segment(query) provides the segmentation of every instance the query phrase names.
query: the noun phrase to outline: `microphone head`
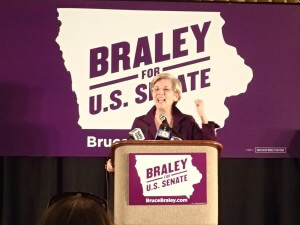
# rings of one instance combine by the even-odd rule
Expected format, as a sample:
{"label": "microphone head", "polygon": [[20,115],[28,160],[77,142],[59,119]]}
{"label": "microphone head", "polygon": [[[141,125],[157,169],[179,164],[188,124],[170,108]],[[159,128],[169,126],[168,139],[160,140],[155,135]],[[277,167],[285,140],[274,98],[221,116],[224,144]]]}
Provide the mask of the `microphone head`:
{"label": "microphone head", "polygon": [[159,128],[157,132],[155,140],[170,140],[171,136],[171,131],[169,130],[163,130]]}
{"label": "microphone head", "polygon": [[167,119],[165,115],[166,114],[161,113],[159,116],[159,119],[162,121],[167,120]]}
{"label": "microphone head", "polygon": [[139,128],[134,128],[133,130],[129,132],[129,135],[132,139],[137,140],[145,140],[145,137],[141,129]]}

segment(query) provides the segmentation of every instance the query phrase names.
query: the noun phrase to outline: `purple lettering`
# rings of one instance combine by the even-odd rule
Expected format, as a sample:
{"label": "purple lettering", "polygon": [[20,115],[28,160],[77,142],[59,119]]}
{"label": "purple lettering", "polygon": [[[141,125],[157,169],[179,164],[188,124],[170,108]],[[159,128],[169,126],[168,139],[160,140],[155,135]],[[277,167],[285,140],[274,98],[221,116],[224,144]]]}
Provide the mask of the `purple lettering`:
{"label": "purple lettering", "polygon": [[168,163],[168,172],[170,173],[175,171],[173,170],[172,167],[171,163]]}
{"label": "purple lettering", "polygon": [[199,73],[199,71],[194,71],[196,72],[191,72],[186,75],[191,78],[191,91],[196,89],[196,77]]}
{"label": "purple lettering", "polygon": [[90,96],[89,99],[89,111],[91,115],[94,115],[100,113],[102,109],[102,96],[101,94],[96,96]]}
{"label": "purple lettering", "polygon": [[179,166],[179,162],[181,161],[175,161],[174,164],[174,171],[178,171],[180,169]]}
{"label": "purple lettering", "polygon": [[187,88],[184,75],[182,74],[183,75],[179,75],[178,78],[180,80],[182,87],[182,93],[183,93],[187,92]]}
{"label": "purple lettering", "polygon": [[197,43],[197,53],[202,52],[205,50],[205,46],[204,43],[206,35],[210,25],[211,21],[207,22],[206,21],[203,25],[202,30],[201,32],[198,24],[190,26],[196,39]]}
{"label": "purple lettering", "polygon": [[144,37],[142,37],[138,38],[136,50],[133,67],[135,68],[140,66],[141,63],[143,63],[146,65],[152,64],[151,52],[149,44],[148,37],[146,36]]}
{"label": "purple lettering", "polygon": [[185,169],[186,167],[186,165],[187,159],[183,159],[185,160],[181,160],[181,161],[183,168],[181,169]]}
{"label": "purple lettering", "polygon": [[152,168],[148,168],[147,170],[146,168],[146,175],[147,179],[151,178],[153,176],[153,172]]}
{"label": "purple lettering", "polygon": [[130,51],[130,44],[127,42],[121,42],[113,44],[112,43],[112,47],[111,68],[111,72],[113,73],[118,72],[120,71],[119,67],[119,63],[122,62],[123,64],[123,70],[127,70],[130,69],[130,59],[129,55]]}
{"label": "purple lettering", "polygon": [[[181,57],[187,56],[189,53],[186,43],[188,39],[187,33],[190,28],[196,41],[196,53],[203,52],[205,49],[205,38],[211,23],[211,21],[203,23],[202,28],[197,24],[176,29],[173,30],[173,36],[171,40],[164,40],[164,32],[155,33],[154,42],[155,45],[150,49],[149,39],[148,36],[140,37],[137,39],[136,48],[132,50],[129,42],[125,41],[112,44],[110,49],[104,46],[96,48],[90,49],[90,78],[102,76],[108,73],[109,68],[111,69],[111,73],[116,73],[122,70],[128,70],[132,68],[136,68],[142,65],[149,65],[153,63],[153,59],[157,63]],[[173,41],[172,45],[173,49],[172,52],[164,52],[164,44],[168,41]],[[155,75],[157,71],[151,74],[152,70],[148,70],[147,74],[143,74],[143,79],[145,76],[150,77]],[[130,58],[130,52],[134,53],[134,59]],[[151,49],[155,52],[151,53]],[[109,54],[111,49],[111,55]],[[111,65],[108,65],[110,61]],[[110,60],[107,58],[111,57]],[[155,67],[154,69],[159,67]]]}
{"label": "purple lettering", "polygon": [[159,33],[155,35],[155,62],[160,62],[165,61],[170,59],[170,54],[163,54],[163,33]]}
{"label": "purple lettering", "polygon": [[136,98],[135,97],[135,102],[138,104],[140,104],[146,101],[147,99],[147,94],[144,92],[142,91],[147,89],[147,85],[145,84],[141,84],[137,86],[136,89],[136,94],[140,96]]}
{"label": "purple lettering", "polygon": [[201,71],[201,88],[208,87],[210,86],[210,83],[207,81],[209,77],[207,74],[210,70],[210,68],[202,70]]}
{"label": "purple lettering", "polygon": [[181,28],[173,30],[173,58],[177,58],[182,57],[188,55],[188,50],[181,50],[181,46],[186,43],[186,39],[182,38],[181,36],[182,34],[187,32],[188,31],[188,27],[185,27]]}
{"label": "purple lettering", "polygon": [[112,92],[110,96],[110,99],[116,104],[110,104],[110,109],[114,110],[119,109],[122,105],[122,101],[117,97],[122,95],[122,92],[120,90],[116,90]]}
{"label": "purple lettering", "polygon": [[168,173],[166,164],[163,164],[162,166],[161,175],[167,174]]}
{"label": "purple lettering", "polygon": [[[95,48],[90,50],[90,78],[92,78],[104,75],[108,72],[108,60],[107,62],[108,54],[108,48],[106,47],[98,47],[100,48]],[[99,57],[100,54],[100,59]],[[100,65],[100,70],[99,68]]]}
{"label": "purple lettering", "polygon": [[157,166],[153,168],[154,172],[154,176],[159,176],[160,174],[160,168],[161,167]]}

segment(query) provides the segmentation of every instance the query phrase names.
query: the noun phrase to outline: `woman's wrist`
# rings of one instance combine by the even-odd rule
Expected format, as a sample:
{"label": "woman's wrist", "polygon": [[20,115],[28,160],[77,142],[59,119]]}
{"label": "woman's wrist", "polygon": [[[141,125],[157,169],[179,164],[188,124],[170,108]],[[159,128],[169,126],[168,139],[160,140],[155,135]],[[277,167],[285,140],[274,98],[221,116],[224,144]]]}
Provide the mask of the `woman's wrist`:
{"label": "woman's wrist", "polygon": [[208,120],[207,120],[206,116],[200,116],[202,123],[203,124],[208,124]]}

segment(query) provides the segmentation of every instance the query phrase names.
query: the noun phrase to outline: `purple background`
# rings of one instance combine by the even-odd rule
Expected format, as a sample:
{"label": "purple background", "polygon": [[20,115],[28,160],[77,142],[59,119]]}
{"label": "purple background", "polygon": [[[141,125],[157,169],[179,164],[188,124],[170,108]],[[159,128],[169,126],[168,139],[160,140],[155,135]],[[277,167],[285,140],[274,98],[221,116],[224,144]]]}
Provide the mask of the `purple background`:
{"label": "purple background", "polygon": [[[166,205],[199,204],[207,204],[207,178],[206,173],[207,175],[206,162],[206,153],[185,153],[184,155],[192,155],[192,163],[199,171],[202,175],[202,179],[201,179],[200,183],[193,185],[194,191],[192,195],[188,199],[188,203],[146,203],[146,198],[161,198],[159,197],[167,198],[169,197],[173,199],[178,198],[186,198],[186,196],[170,196],[144,197],[143,192],[142,185],[135,166],[136,164],[136,160],[135,155],[173,155],[168,153],[156,154],[140,154],[130,153],[129,156],[129,205]],[[173,187],[176,188],[176,185]],[[182,154],[177,154],[180,155]],[[188,178],[189,180],[189,175]]]}
{"label": "purple background", "polygon": [[[86,135],[96,136],[100,138],[126,138],[129,131],[97,130],[82,130],[77,123],[79,117],[75,94],[71,91],[71,77],[64,66],[62,55],[55,40],[58,34],[60,24],[57,11],[57,7],[75,7],[164,10],[209,11],[220,11],[225,21],[223,32],[226,43],[236,47],[239,55],[245,59],[245,63],[253,69],[253,79],[249,86],[246,94],[228,98],[225,103],[230,111],[230,117],[226,120],[224,128],[218,131],[218,139],[224,146],[222,157],[300,157],[300,105],[299,96],[300,67],[298,62],[300,49],[300,8],[296,5],[232,4],[189,2],[182,3],[160,2],[91,2],[73,3],[69,2],[59,3],[53,1],[40,3],[6,1],[0,3],[0,105],[0,155],[11,156],[15,155],[26,156],[107,156],[109,148],[86,148]],[[288,154],[254,154],[254,147],[287,147]]]}

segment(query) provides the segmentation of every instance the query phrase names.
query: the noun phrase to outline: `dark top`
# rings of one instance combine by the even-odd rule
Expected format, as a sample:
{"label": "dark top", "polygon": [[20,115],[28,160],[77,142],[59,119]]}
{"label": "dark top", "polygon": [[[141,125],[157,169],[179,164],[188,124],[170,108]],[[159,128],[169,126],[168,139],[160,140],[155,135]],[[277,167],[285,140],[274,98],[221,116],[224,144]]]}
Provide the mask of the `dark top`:
{"label": "dark top", "polygon": [[[172,131],[173,136],[179,137],[184,140],[216,140],[215,129],[219,127],[218,125],[213,122],[209,122],[208,124],[202,124],[202,130],[191,115],[183,114],[175,105],[172,110],[173,114],[173,133]],[[133,123],[132,129],[136,128],[140,128],[144,134],[146,140],[154,140],[156,136],[157,129],[154,121],[155,111],[155,106],[153,106],[147,114],[136,118]]]}

